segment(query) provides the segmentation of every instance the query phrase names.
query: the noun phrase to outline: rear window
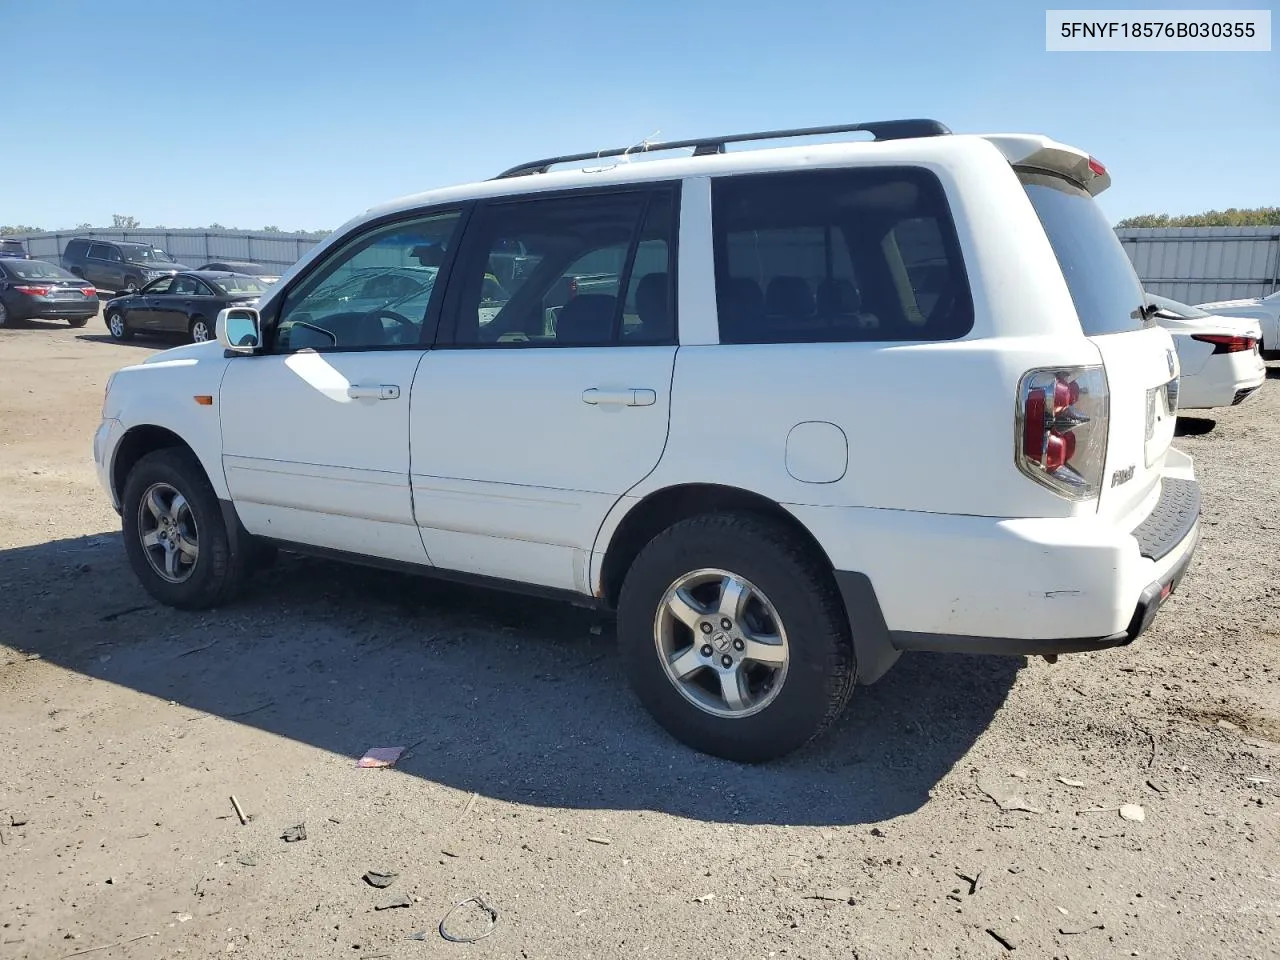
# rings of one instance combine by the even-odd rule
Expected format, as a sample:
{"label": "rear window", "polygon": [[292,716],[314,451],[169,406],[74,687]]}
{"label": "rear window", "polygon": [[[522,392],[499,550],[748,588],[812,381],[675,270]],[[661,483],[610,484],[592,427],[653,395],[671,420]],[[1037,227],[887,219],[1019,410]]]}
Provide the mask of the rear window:
{"label": "rear window", "polygon": [[7,266],[10,272],[18,278],[30,280],[47,279],[78,279],[73,275],[57,266],[43,261],[33,260],[32,261],[10,262]]}
{"label": "rear window", "polygon": [[1144,292],[1129,259],[1116,235],[1092,197],[1080,186],[1062,177],[1038,172],[1020,171],[1019,177],[1048,237],[1072,297],[1084,335],[1093,336],[1137,330],[1149,325],[1143,318]]}
{"label": "rear window", "polygon": [[951,215],[942,186],[933,174],[920,168],[863,168],[734,176],[713,180],[713,211],[717,299],[721,343],[759,343],[877,341],[937,341],[962,337],[973,328],[973,305]]}

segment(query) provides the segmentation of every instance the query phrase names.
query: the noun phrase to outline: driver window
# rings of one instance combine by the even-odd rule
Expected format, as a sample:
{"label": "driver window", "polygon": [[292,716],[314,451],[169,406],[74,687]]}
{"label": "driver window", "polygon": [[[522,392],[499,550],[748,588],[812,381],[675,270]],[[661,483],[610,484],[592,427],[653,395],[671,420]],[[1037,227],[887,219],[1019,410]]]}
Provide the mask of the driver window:
{"label": "driver window", "polygon": [[371,349],[418,345],[436,286],[436,276],[453,241],[460,214],[453,212],[381,226],[348,242],[319,264],[318,268],[286,296],[275,332],[274,351],[289,352],[311,348]]}

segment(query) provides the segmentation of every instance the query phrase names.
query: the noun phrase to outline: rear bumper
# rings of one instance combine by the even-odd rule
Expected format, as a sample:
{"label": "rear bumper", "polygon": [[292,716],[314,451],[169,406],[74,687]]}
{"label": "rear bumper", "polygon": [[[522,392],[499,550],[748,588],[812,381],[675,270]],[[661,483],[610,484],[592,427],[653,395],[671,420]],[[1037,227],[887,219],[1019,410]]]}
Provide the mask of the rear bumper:
{"label": "rear bumper", "polygon": [[1183,377],[1180,385],[1179,410],[1198,410],[1237,405],[1258,390],[1266,379],[1265,362],[1256,351],[1211,356],[1198,374]]}
{"label": "rear bumper", "polygon": [[62,301],[25,297],[18,300],[11,312],[19,319],[87,319],[96,316],[99,308],[98,299],[88,300]]}
{"label": "rear bumper", "polygon": [[[809,516],[807,508],[793,507],[830,555],[851,621],[862,682],[872,682],[905,650],[1026,655],[1080,652],[1130,643],[1143,633],[1188,570],[1198,541],[1199,491],[1188,467],[1167,471],[1158,504],[1131,531],[1095,516],[1054,519],[1002,519],[885,511],[823,510],[822,516]],[[844,521],[838,533],[831,522],[838,517]]]}

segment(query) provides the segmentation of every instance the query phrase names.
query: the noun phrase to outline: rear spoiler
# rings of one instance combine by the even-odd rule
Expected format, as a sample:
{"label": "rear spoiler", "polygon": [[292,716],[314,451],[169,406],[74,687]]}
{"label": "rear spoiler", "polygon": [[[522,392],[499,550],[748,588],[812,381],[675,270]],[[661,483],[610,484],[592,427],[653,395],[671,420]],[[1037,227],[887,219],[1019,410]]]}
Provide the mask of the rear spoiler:
{"label": "rear spoiler", "polygon": [[1111,178],[1104,165],[1088,154],[1076,148],[1039,135],[1014,134],[995,134],[982,136],[999,149],[1014,167],[1041,170],[1065,176],[1076,182],[1092,196],[1096,196],[1111,186]]}

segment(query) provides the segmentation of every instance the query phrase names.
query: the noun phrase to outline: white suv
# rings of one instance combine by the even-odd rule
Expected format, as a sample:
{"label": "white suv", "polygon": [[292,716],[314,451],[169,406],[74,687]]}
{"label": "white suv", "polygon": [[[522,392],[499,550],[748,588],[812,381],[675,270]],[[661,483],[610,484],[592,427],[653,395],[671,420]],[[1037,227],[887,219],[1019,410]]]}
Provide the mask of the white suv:
{"label": "white suv", "polygon": [[[1199,493],[1189,458],[1171,448],[1179,370],[1169,334],[1155,324],[1128,259],[1093,199],[1111,180],[1089,155],[1038,135],[953,135],[937,122],[912,120],[667,143],[648,150],[693,149],[693,156],[632,162],[630,149],[537,161],[482,183],[429,192],[374,209],[345,225],[288,271],[256,309],[228,309],[218,318],[218,342],[171,349],[112,376],[93,449],[102,481],[121,513],[128,558],[148,592],[183,609],[219,604],[275,547],[550,594],[616,610],[622,661],[639,699],[673,735],[700,750],[745,762],[772,759],[809,741],[840,713],[856,684],[879,679],[903,650],[1055,655],[1129,643],[1146,628],[1189,564],[1198,533]],[[726,143],[857,130],[875,140],[726,151]]]}

